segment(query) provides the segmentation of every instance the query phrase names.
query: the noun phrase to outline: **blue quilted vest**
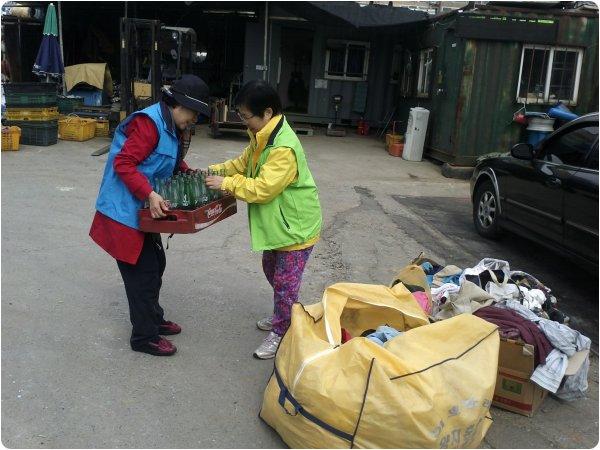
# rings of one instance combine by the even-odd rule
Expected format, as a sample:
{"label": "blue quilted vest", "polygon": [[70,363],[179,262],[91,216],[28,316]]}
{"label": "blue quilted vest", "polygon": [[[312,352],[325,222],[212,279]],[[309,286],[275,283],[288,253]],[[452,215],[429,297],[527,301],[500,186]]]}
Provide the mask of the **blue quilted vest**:
{"label": "blue quilted vest", "polygon": [[156,125],[159,136],[158,144],[150,156],[137,166],[138,171],[145,175],[151,183],[154,178],[166,178],[172,176],[177,162],[179,144],[168,108],[165,104],[157,103],[145,109],[132,114],[123,121],[116,129],[107,161],[96,204],[96,210],[114,220],[132,228],[139,229],[138,210],[143,207],[143,202],[133,195],[115,172],[113,166],[115,157],[121,150],[127,138],[125,130],[132,118],[140,114],[144,114],[151,118]]}

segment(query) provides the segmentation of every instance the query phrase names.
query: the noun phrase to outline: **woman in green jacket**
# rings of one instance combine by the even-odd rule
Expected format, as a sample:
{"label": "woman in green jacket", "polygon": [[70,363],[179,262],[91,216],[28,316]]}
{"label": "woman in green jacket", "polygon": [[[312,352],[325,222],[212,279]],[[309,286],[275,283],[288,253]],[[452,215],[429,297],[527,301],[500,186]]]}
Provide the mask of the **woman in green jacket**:
{"label": "woman in green jacket", "polygon": [[257,328],[271,332],[253,354],[260,359],[273,358],[283,335],[289,326],[292,306],[297,301],[304,268],[313,248],[320,236],[322,220],[318,191],[308,166],[303,148],[298,138],[282,114],[281,102],[277,93],[269,84],[263,81],[251,81],[242,87],[234,101],[239,116],[247,126],[250,142],[240,157],[209,167],[214,170],[225,170],[225,177],[214,176],[208,178],[207,183],[209,187],[230,192],[238,199],[247,202],[252,251],[262,251],[263,272],[274,290],[274,306],[273,315],[257,321]]}

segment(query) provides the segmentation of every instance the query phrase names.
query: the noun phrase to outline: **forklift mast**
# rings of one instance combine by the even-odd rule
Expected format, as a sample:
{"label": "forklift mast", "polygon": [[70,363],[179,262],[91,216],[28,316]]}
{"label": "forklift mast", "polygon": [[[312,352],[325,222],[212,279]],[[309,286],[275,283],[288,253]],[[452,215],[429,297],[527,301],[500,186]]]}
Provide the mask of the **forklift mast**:
{"label": "forklift mast", "polygon": [[[157,20],[153,20],[129,18],[121,18],[120,25],[121,49],[120,53],[121,63],[121,109],[128,115],[159,100],[162,85],[160,41],[161,31],[161,23]],[[145,84],[150,84],[150,89],[145,98],[135,98],[135,82],[141,82]]]}

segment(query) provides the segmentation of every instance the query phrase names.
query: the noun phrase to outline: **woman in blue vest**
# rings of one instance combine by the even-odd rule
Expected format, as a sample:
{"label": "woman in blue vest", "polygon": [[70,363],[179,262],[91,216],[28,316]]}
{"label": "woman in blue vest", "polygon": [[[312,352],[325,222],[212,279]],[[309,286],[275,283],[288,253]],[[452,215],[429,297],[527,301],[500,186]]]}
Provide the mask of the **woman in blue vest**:
{"label": "woman in blue vest", "polygon": [[131,345],[133,350],[159,356],[170,356],[176,352],[176,346],[161,336],[181,333],[181,327],[175,323],[165,320],[163,310],[159,303],[159,295],[166,262],[160,234],[139,232],[138,211],[147,200],[153,218],[163,218],[168,208],[163,198],[154,191],[150,182],[156,178],[170,178],[175,172],[190,170],[183,160],[189,145],[190,127],[197,122],[199,114],[210,116],[209,89],[201,79],[192,75],[185,75],[164,91],[163,100],[126,118],[116,129],[105,169],[96,204],[96,212],[90,232],[92,239],[115,259],[123,279],[128,300],[132,326]]}

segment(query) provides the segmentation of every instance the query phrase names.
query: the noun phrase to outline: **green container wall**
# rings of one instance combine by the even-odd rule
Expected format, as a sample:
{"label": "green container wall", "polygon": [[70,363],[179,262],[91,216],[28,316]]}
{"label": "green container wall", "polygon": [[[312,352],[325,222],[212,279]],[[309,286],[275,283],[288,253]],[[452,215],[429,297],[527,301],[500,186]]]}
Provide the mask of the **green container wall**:
{"label": "green container wall", "polygon": [[432,109],[435,113],[430,115],[430,132],[428,138],[428,150],[431,155],[439,159],[445,160],[452,158],[452,154],[457,138],[456,134],[460,130],[457,126],[459,114],[463,107],[460,96],[464,54],[466,41],[455,36],[453,31],[449,31],[444,34],[443,38],[434,55],[434,66],[435,74],[432,89]]}
{"label": "green container wall", "polygon": [[461,86],[456,112],[455,145],[453,149],[453,163],[460,165],[469,165],[474,163],[478,156],[486,153],[507,151],[512,143],[516,143],[519,139],[522,126],[512,122],[513,113],[521,107],[516,101],[516,95],[521,52],[521,43],[467,40],[464,55]]}
{"label": "green container wall", "polygon": [[[417,48],[434,47],[434,74],[430,99],[408,98],[399,102],[399,117],[406,118],[411,107],[420,106],[431,110],[426,147],[426,153],[437,159],[459,165],[474,165],[478,157],[487,153],[508,151],[513,144],[524,138],[524,126],[512,122],[513,113],[521,107],[516,98],[522,48],[521,42],[464,39],[455,37],[451,20],[438,22],[417,40]],[[577,106],[570,107],[575,113],[582,114],[598,110],[598,17],[562,15],[554,16],[560,20],[556,45],[560,45],[584,48],[584,53]],[[528,105],[528,111],[547,111],[551,105]],[[506,13],[514,16],[520,13]]]}

